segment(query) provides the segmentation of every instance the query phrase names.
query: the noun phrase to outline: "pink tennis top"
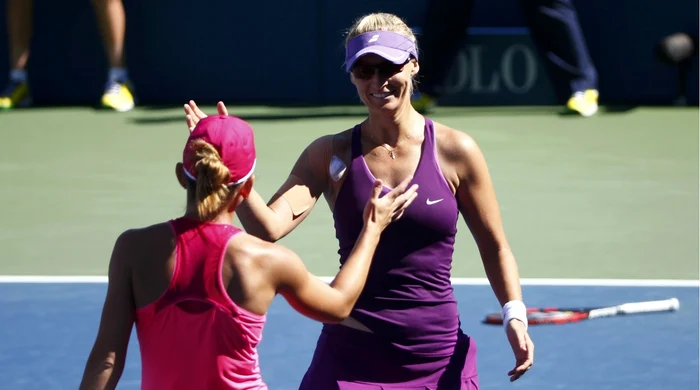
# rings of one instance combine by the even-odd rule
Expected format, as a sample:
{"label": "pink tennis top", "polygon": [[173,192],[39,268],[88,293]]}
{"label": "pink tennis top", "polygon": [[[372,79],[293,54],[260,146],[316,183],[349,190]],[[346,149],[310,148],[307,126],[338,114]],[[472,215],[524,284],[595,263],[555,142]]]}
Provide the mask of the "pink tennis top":
{"label": "pink tennis top", "polygon": [[143,390],[207,389],[246,390],[266,390],[267,386],[261,378],[257,346],[261,340],[266,316],[252,313],[237,306],[228,296],[220,274],[228,241],[242,230],[230,225],[209,223],[183,218],[169,221],[176,238],[176,254],[174,272],[168,289],[154,302],[136,311],[136,328],[141,354]]}

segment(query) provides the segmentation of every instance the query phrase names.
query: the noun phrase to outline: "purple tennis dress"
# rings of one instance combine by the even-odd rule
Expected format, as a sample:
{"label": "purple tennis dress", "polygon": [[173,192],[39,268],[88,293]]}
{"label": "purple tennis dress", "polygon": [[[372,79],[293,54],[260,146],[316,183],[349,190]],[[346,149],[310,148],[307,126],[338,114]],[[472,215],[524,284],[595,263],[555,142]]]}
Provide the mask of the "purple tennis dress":
{"label": "purple tennis dress", "polygon": [[[313,359],[300,386],[300,390],[367,390],[371,389],[478,390],[475,342],[461,331],[458,309],[450,279],[451,263],[459,213],[457,203],[438,165],[433,122],[426,118],[425,136],[420,160],[412,182],[419,184],[418,196],[400,219],[386,228],[378,245],[365,288],[351,315],[355,319],[371,329],[371,333],[339,325],[324,324]],[[352,130],[352,159],[333,211],[341,264],[347,259],[363,227],[363,211],[375,179],[367,166],[361,150],[360,125]]]}

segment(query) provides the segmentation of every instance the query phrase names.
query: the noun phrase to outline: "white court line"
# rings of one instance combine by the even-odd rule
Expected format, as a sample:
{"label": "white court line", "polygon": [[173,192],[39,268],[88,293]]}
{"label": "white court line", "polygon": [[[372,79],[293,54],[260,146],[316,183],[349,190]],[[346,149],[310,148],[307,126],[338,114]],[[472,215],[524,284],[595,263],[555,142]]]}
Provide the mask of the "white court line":
{"label": "white court line", "polygon": [[32,275],[0,275],[0,283],[46,283],[44,284],[59,283],[75,284],[82,283],[106,283],[108,279],[106,276],[54,276]]}
{"label": "white court line", "polygon": [[[523,278],[520,283],[524,286],[597,286],[630,287],[700,287],[700,280],[645,279],[591,279],[559,278]],[[107,283],[107,276],[56,276],[22,275],[15,276],[11,275],[0,275],[0,283],[76,283]],[[488,280],[484,278],[452,278],[452,285],[489,285]],[[325,282],[330,282],[334,277],[319,277]]]}

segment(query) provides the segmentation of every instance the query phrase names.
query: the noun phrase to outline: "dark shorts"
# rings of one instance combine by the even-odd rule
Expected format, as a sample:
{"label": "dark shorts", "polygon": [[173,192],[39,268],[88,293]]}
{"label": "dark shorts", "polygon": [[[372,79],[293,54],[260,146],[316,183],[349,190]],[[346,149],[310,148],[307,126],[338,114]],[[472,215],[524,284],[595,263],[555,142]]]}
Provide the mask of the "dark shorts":
{"label": "dark shorts", "polygon": [[402,353],[381,342],[372,334],[338,325],[332,332],[321,332],[313,358],[299,388],[301,390],[377,390],[392,389],[415,390],[479,390],[476,359],[477,347],[473,340],[460,331],[453,356],[443,357],[431,357],[411,356],[407,353]]}

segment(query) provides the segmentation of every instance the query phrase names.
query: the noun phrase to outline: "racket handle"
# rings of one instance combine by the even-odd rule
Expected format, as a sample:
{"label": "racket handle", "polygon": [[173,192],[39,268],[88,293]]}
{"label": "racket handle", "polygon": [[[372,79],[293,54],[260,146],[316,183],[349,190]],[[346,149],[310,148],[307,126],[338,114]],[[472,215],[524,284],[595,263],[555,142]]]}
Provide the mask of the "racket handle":
{"label": "racket handle", "polygon": [[619,310],[623,313],[627,314],[631,314],[649,312],[670,311],[674,311],[679,309],[679,302],[677,298],[673,298],[665,300],[630,303],[623,304],[619,306]]}

